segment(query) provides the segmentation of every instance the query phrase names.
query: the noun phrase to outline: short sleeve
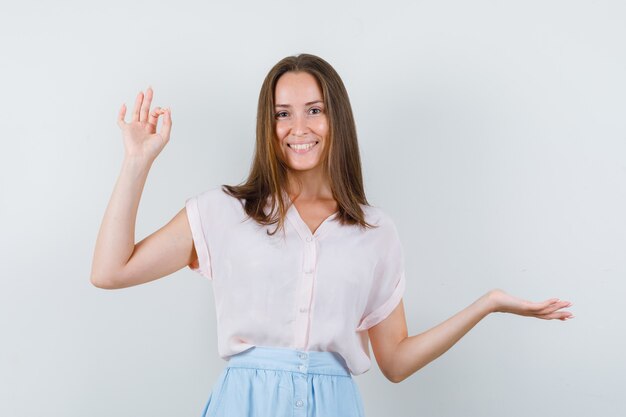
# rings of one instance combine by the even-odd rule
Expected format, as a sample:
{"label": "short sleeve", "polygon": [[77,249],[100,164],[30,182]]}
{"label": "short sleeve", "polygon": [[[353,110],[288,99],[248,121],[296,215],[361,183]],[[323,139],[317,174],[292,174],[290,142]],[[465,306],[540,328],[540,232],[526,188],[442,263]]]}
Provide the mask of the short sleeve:
{"label": "short sleeve", "polygon": [[404,293],[406,281],[405,276],[404,253],[403,247],[395,225],[389,218],[381,227],[386,228],[380,235],[381,256],[374,270],[374,278],[368,299],[368,303],[357,330],[362,331],[369,329],[387,318],[399,303]]}
{"label": "short sleeve", "polygon": [[212,281],[211,264],[210,257],[205,232],[206,228],[204,226],[202,213],[199,207],[198,199],[204,196],[205,194],[192,197],[186,200],[185,204],[188,221],[190,226],[194,244],[198,259],[198,265],[190,264],[188,268],[202,275]]}

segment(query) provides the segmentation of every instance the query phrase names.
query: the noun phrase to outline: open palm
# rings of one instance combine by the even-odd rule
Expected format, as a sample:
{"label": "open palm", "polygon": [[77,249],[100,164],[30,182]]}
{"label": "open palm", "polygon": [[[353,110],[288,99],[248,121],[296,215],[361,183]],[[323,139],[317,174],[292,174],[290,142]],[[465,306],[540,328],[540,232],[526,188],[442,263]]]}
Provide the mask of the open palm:
{"label": "open palm", "polygon": [[495,289],[489,292],[489,297],[492,303],[494,312],[499,312],[510,313],[525,316],[529,316],[544,319],[554,319],[565,320],[575,317],[568,311],[558,311],[573,304],[568,301],[560,300],[556,298],[549,299],[541,302],[533,302],[515,297],[507,293],[500,289]]}

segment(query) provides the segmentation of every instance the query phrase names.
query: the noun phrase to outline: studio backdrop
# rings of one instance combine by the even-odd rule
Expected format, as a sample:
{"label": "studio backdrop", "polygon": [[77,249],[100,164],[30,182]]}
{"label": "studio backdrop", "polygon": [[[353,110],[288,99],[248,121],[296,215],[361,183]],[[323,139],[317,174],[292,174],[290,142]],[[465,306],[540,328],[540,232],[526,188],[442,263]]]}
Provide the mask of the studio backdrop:
{"label": "studio backdrop", "polygon": [[563,323],[497,313],[488,316],[445,354],[397,385],[385,379],[372,356],[372,369],[356,378],[368,416],[424,417],[561,415],[614,417],[626,415],[626,372],[623,300],[626,290],[626,6],[621,1],[407,1],[365,2],[361,1],[93,2],[62,0],[5,3],[0,14],[0,339],[0,415],[10,417],[199,416],[215,381],[225,364],[217,352],[215,309],[211,282],[187,268],[150,283],[119,290],[102,290],[89,283],[95,239],[123,160],[123,142],[116,118],[122,102],[131,110],[137,93],[152,85],[155,105],[172,108],[172,138],[153,165],[141,198],[136,226],[136,242],[165,225],[191,196],[222,184],[238,184],[246,178],[254,150],[256,109],[261,82],[273,64],[285,56],[310,52],[333,64],[346,85],[355,114],[367,199],[395,219],[406,255],[406,289],[404,303],[410,336],[429,330],[495,287],[534,302],[554,297],[572,301],[575,319]]}

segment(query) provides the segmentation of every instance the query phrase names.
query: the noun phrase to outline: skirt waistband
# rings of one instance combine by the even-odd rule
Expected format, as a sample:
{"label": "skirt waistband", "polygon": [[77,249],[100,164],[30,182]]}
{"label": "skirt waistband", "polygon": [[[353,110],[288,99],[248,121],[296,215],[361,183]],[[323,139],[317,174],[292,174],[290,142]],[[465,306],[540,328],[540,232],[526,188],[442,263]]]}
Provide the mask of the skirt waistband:
{"label": "skirt waistband", "polygon": [[304,374],[318,374],[351,376],[349,369],[345,361],[342,356],[335,352],[321,351],[308,351],[278,347],[255,346],[244,351],[229,357],[227,367],[232,368],[251,368],[273,370],[281,370]]}

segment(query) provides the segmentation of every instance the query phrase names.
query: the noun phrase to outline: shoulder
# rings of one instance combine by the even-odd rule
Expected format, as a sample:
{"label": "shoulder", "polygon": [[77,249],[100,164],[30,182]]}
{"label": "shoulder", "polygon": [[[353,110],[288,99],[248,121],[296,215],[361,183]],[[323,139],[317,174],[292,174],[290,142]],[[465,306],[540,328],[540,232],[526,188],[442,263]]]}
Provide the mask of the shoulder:
{"label": "shoulder", "polygon": [[224,190],[222,185],[217,185],[219,186],[214,186],[203,191],[199,193],[195,196],[199,200],[205,200],[226,201],[238,201],[236,198],[230,195]]}
{"label": "shoulder", "polygon": [[368,223],[385,227],[396,226],[393,219],[384,208],[374,205],[368,205],[360,204],[361,207],[364,213],[365,219]]}
{"label": "shoulder", "polygon": [[193,197],[197,200],[199,208],[214,213],[219,213],[224,214],[228,212],[239,211],[241,208],[241,204],[240,200],[226,193],[222,186],[214,186],[203,191],[197,194]]}
{"label": "shoulder", "polygon": [[365,205],[361,204],[365,217],[366,222],[376,227],[368,230],[375,231],[372,235],[388,238],[394,237],[398,235],[396,224],[394,220],[388,212],[384,208],[373,205]]}

